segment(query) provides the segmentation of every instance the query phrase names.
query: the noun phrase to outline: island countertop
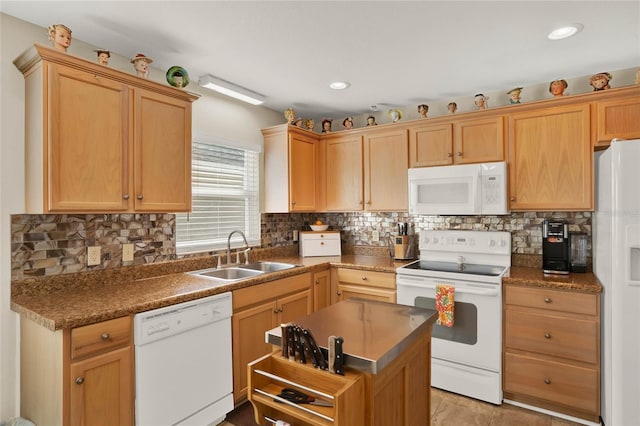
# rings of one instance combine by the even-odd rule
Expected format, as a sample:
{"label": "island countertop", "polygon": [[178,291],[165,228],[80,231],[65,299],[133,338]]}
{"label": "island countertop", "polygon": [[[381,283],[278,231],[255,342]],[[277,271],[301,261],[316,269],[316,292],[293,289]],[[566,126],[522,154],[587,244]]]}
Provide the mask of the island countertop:
{"label": "island countertop", "polygon": [[[329,306],[319,311],[298,319],[294,323],[309,330],[320,347],[327,350],[329,336],[339,336],[344,338],[343,348],[345,365],[363,372],[377,374],[393,361],[406,349],[427,332],[431,333],[431,328],[438,316],[435,310],[370,300],[351,298]],[[281,345],[281,331],[278,327],[266,332],[266,342],[276,345]]]}

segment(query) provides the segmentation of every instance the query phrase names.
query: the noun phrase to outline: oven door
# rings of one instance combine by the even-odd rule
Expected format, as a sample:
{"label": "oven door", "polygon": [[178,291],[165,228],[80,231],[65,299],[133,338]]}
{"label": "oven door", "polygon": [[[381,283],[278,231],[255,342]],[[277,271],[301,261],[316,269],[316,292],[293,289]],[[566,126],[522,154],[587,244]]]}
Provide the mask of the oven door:
{"label": "oven door", "polygon": [[435,293],[437,284],[454,286],[454,326],[450,327],[434,324],[432,335],[432,358],[439,359],[498,372],[501,370],[501,348],[502,288],[500,284],[483,283],[408,275],[397,273],[397,303],[407,305],[435,309]]}

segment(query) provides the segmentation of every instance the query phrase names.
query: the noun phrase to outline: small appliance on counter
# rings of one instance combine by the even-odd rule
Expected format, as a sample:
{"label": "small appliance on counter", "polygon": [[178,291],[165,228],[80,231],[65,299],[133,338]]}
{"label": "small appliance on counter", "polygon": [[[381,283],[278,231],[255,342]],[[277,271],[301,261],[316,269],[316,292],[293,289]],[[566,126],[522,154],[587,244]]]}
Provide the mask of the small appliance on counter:
{"label": "small appliance on counter", "polygon": [[398,236],[389,236],[389,249],[391,257],[397,260],[406,260],[415,259],[414,235],[408,235],[409,224],[405,222],[398,223]]}
{"label": "small appliance on counter", "polygon": [[586,233],[570,233],[570,268],[571,272],[579,273],[583,273],[587,272],[587,247],[588,239]]}
{"label": "small appliance on counter", "polygon": [[557,221],[551,221],[545,220],[543,223],[543,241],[542,245],[543,257],[543,272],[551,274],[569,274],[570,270],[569,251],[569,244],[570,242],[568,230],[568,226],[565,222]]}
{"label": "small appliance on counter", "polygon": [[299,233],[300,243],[300,256],[304,257],[325,256],[341,256],[341,248],[340,231],[325,231],[303,231]]}

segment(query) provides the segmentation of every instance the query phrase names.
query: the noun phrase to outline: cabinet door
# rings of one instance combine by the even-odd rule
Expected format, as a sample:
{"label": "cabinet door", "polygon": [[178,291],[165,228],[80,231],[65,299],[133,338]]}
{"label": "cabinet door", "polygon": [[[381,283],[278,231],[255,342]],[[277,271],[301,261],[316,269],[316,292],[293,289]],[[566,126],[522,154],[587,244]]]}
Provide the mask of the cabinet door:
{"label": "cabinet door", "polygon": [[314,312],[319,310],[330,305],[331,303],[331,295],[330,270],[327,270],[314,273],[313,278],[313,302]]}
{"label": "cabinet door", "polygon": [[613,138],[632,139],[640,138],[640,99],[637,97],[633,97],[597,102],[597,129],[596,146],[607,147]]}
{"label": "cabinet door", "polygon": [[578,211],[593,210],[593,154],[590,141],[590,112],[588,104],[581,104],[548,108],[511,115],[509,119],[509,171],[510,209],[530,211]]}
{"label": "cabinet door", "polygon": [[345,136],[338,138],[326,140],[326,205],[328,211],[351,211],[363,209],[363,145],[361,136]]}
{"label": "cabinet door", "polygon": [[303,135],[289,134],[289,168],[290,172],[289,181],[289,195],[290,211],[314,211],[316,207],[317,145],[317,141]]}
{"label": "cabinet door", "polygon": [[338,283],[337,288],[338,301],[345,300],[354,297],[387,302],[392,303],[396,303],[396,292],[391,290],[387,290],[376,288]]}
{"label": "cabinet door", "polygon": [[273,299],[254,307],[239,311],[233,314],[232,318],[233,354],[233,385],[234,401],[238,403],[246,399],[247,393],[247,366],[250,362],[271,352],[272,348],[269,344],[265,343],[265,332],[276,326],[277,307]]}
{"label": "cabinet door", "polygon": [[408,141],[407,130],[389,131],[366,136],[364,156],[365,160],[365,210],[370,211],[406,211],[408,207]]}
{"label": "cabinet door", "polygon": [[448,124],[432,125],[426,124],[410,129],[410,167],[423,167],[430,166],[449,165],[453,163],[453,135],[452,126],[449,122]]}
{"label": "cabinet door", "polygon": [[279,298],[276,303],[278,313],[277,324],[292,322],[313,312],[313,307],[312,294],[310,289]]}
{"label": "cabinet door", "polygon": [[191,210],[191,106],[190,102],[140,89],[136,89],[135,102],[135,160],[134,171],[135,193],[135,210],[146,212],[186,212]]}
{"label": "cabinet door", "polygon": [[123,211],[128,209],[129,183],[128,177],[129,111],[129,92],[125,84],[61,65],[47,64],[49,89],[43,125],[46,150],[44,154],[44,180],[45,194],[44,207],[49,212]]}
{"label": "cabinet door", "polygon": [[502,116],[485,119],[466,120],[455,123],[454,156],[456,164],[462,164],[501,161],[504,161],[504,121]]}
{"label": "cabinet door", "polygon": [[84,425],[89,426],[102,425],[106,426],[133,425],[133,375],[131,347],[126,347],[70,364],[70,425],[75,426]]}

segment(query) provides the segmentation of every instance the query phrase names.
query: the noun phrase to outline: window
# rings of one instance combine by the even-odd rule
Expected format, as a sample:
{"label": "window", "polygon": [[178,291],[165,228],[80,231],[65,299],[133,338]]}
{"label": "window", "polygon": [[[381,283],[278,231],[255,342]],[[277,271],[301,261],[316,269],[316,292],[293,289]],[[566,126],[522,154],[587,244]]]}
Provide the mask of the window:
{"label": "window", "polygon": [[[176,215],[176,249],[178,254],[202,252],[226,248],[228,235],[235,230],[241,230],[245,235],[250,245],[260,245],[260,223],[258,186],[258,153],[248,150],[194,141],[192,147],[192,213]],[[232,246],[236,247],[241,238],[237,233],[232,240]]]}

